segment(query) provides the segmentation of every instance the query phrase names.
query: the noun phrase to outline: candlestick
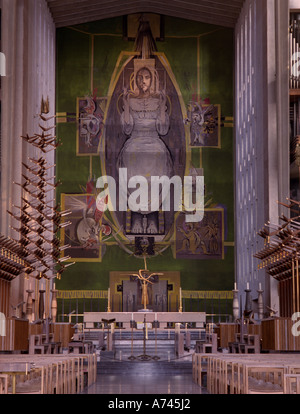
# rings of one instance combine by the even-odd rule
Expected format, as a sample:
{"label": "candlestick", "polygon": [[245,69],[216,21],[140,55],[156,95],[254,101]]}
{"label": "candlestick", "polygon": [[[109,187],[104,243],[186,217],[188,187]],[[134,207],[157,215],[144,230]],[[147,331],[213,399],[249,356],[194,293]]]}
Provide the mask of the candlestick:
{"label": "candlestick", "polygon": [[239,305],[238,296],[238,292],[237,288],[236,283],[234,283],[233,298],[233,318],[235,323],[238,320],[239,316]]}
{"label": "candlestick", "polygon": [[110,288],[108,288],[108,303],[107,312],[110,312],[111,311],[110,306]]}
{"label": "candlestick", "polygon": [[245,312],[246,311],[248,312],[252,310],[251,297],[250,292],[251,294],[251,290],[249,288],[249,283],[247,283],[247,289],[245,290],[246,294],[245,308]]}
{"label": "candlestick", "polygon": [[259,288],[257,292],[258,292],[258,319],[261,320],[263,319],[264,315],[264,311],[263,294],[263,290],[261,288],[261,283],[259,283]]}
{"label": "candlestick", "polygon": [[179,312],[182,312],[182,290],[180,286],[179,291]]}

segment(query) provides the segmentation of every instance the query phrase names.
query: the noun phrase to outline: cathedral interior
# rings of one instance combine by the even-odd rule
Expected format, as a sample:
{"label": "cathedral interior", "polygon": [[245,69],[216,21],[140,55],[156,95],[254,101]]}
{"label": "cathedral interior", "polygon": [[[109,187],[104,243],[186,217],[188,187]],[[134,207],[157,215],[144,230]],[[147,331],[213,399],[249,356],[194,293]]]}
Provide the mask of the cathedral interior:
{"label": "cathedral interior", "polygon": [[[0,0],[1,22],[0,59],[0,394],[130,394],[300,394],[300,279],[299,275],[300,243],[300,0],[109,0]],[[139,402],[123,400],[108,400],[108,408],[140,408]],[[170,408],[189,409],[191,400],[170,400]],[[160,401],[152,399],[152,408],[161,408]]]}

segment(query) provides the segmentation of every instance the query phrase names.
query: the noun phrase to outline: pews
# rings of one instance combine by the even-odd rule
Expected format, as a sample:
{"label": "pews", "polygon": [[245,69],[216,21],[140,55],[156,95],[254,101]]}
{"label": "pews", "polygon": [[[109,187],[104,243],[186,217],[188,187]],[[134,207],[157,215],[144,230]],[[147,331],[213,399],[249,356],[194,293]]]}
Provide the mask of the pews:
{"label": "pews", "polygon": [[73,335],[72,341],[68,343],[68,349],[70,353],[76,353],[89,354],[94,352],[94,346],[92,341],[86,341],[83,333],[79,333]]}
{"label": "pews", "polygon": [[216,333],[206,333],[205,336],[205,340],[197,340],[196,343],[196,347],[195,349],[196,353],[216,353],[217,351],[217,344],[218,338]]}
{"label": "pews", "polygon": [[82,354],[78,355],[31,355],[19,354],[17,355],[1,355],[0,368],[0,393],[7,394],[77,394],[83,391],[84,387],[92,385],[96,381],[97,365],[96,353],[87,355]]}
{"label": "pews", "polygon": [[235,333],[235,341],[231,342],[228,343],[229,352],[232,353],[260,353],[260,339],[259,335],[251,334],[246,334],[242,335],[239,333]]}
{"label": "pews", "polygon": [[290,354],[229,354],[222,354],[193,354],[193,378],[194,382],[201,386],[204,372],[207,376],[207,389],[210,394],[276,394],[300,393],[300,355]]}
{"label": "pews", "polygon": [[49,333],[51,334],[38,334],[30,335],[29,340],[29,354],[33,355],[34,354],[56,354],[60,353],[61,342],[55,342],[54,339],[54,334]]}
{"label": "pews", "polygon": [[208,373],[207,372],[207,365],[208,359],[209,359],[207,354],[195,353],[194,353],[192,357],[192,371],[193,381],[201,387],[202,387],[203,383],[203,376]]}

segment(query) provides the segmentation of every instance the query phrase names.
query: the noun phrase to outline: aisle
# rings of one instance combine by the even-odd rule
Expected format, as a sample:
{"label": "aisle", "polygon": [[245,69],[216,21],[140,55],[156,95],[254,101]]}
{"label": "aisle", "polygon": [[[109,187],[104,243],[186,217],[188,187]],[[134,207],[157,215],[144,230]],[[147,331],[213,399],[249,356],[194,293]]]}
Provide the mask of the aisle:
{"label": "aisle", "polygon": [[[154,333],[150,331],[148,334],[149,339],[145,342],[143,332],[135,332],[134,337],[134,342],[131,342],[131,332],[115,332],[115,346],[114,351],[107,352],[103,351],[100,355],[100,359],[97,364],[97,379],[95,383],[81,393],[86,394],[112,394],[116,395],[127,394],[156,394],[160,395],[181,394],[207,394],[206,388],[201,388],[193,382],[192,375],[192,357],[194,349],[187,350],[182,357],[177,357],[175,353],[174,340],[174,332],[159,331],[156,343]],[[194,333],[193,343],[199,337],[199,332]],[[146,354],[147,358],[143,358]]]}
{"label": "aisle", "polygon": [[206,388],[201,388],[192,381],[192,375],[176,375],[172,376],[160,375],[115,375],[109,374],[107,375],[98,375],[96,383],[85,389],[82,394],[112,394],[116,395],[127,394],[157,394],[161,395],[176,394],[207,394]]}
{"label": "aisle", "polygon": [[[122,359],[114,359],[107,356],[101,358],[101,362],[97,363],[97,378],[96,383],[83,391],[84,394],[162,394],[207,394],[206,388],[201,388],[192,381],[192,366],[191,355],[186,358],[177,359],[173,354],[170,359],[170,354],[161,353],[159,360],[140,361],[138,358],[130,361],[127,354],[123,348]],[[148,353],[155,355],[151,351]]]}

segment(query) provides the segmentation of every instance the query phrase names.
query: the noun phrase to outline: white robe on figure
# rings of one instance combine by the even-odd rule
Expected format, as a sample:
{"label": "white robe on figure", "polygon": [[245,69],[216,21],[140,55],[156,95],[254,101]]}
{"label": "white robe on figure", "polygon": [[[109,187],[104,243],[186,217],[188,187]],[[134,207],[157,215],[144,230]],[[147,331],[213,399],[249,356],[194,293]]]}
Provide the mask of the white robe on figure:
{"label": "white robe on figure", "polygon": [[125,112],[122,113],[121,120],[123,131],[129,137],[124,144],[121,150],[118,161],[119,168],[126,168],[128,180],[134,176],[141,176],[145,177],[148,183],[148,209],[143,211],[143,215],[151,212],[150,203],[151,205],[151,176],[166,176],[170,178],[173,172],[173,164],[171,155],[166,145],[160,137],[166,135],[169,129],[169,117],[166,111],[164,114],[164,120],[162,123],[161,114],[161,99],[157,97],[137,98],[139,97],[130,97],[129,102],[129,120],[125,122]]}

